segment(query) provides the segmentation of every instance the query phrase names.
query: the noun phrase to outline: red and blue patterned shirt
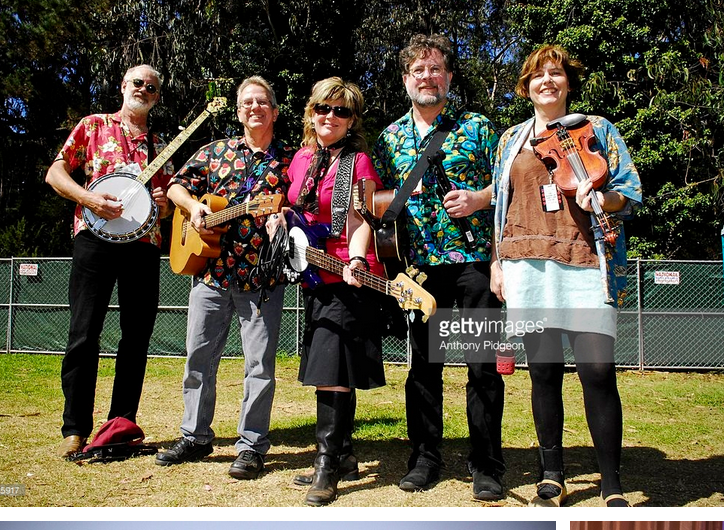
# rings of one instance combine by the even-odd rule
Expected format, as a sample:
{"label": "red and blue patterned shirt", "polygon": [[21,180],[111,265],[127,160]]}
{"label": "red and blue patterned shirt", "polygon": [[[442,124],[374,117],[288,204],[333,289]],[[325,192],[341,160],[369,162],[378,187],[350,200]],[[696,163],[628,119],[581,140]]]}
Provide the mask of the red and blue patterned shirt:
{"label": "red and blue patterned shirt", "polygon": [[[199,197],[208,193],[226,198],[232,206],[261,194],[286,194],[289,187],[287,172],[293,153],[293,149],[275,138],[265,152],[253,152],[247,145],[244,138],[231,138],[212,142],[198,150],[186,163],[170,182],[184,186],[192,195]],[[258,284],[258,277],[252,274],[253,268],[258,264],[261,247],[269,239],[265,228],[266,216],[243,215],[231,222],[230,228],[221,238],[221,256],[209,260],[205,268],[198,276],[205,284],[226,289],[236,280],[242,291],[255,290],[263,286]]]}

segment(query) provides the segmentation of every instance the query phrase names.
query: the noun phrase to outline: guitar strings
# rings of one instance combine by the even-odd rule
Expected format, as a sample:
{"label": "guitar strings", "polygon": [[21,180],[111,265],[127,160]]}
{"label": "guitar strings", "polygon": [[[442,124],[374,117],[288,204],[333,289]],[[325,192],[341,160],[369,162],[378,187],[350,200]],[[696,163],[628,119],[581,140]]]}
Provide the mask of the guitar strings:
{"label": "guitar strings", "polygon": [[[306,245],[294,244],[295,253],[305,252],[305,258],[310,264],[318,266],[331,272],[342,277],[342,271],[346,264],[340,259],[330,255],[319,249]],[[380,292],[402,297],[404,293],[401,288],[388,280],[365,270],[356,269],[354,274],[362,277],[368,285],[370,287]]]}

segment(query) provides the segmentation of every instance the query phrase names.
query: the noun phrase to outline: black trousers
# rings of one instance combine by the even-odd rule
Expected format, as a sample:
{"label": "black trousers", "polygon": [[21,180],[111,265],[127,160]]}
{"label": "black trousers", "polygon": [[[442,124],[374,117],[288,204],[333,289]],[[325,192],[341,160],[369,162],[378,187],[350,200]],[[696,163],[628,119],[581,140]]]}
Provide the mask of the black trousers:
{"label": "black trousers", "polygon": [[74,242],[73,260],[69,285],[69,296],[71,316],[67,347],[62,365],[61,379],[65,402],[62,431],[64,437],[71,435],[89,436],[93,427],[93,413],[99,358],[99,342],[114,286],[117,281],[121,336],[117,350],[114,385],[108,419],[119,416],[135,421],[144,379],[148,348],[156,317],[159,299],[160,251],[156,246],[146,242],[114,243],[105,242],[85,230],[77,235]]}
{"label": "black trousers", "polygon": [[[438,466],[443,463],[439,447],[443,436],[443,363],[429,360],[429,325],[418,316],[410,325],[412,360],[406,384],[406,406],[408,434],[413,450],[407,466],[411,469],[420,461],[426,465]],[[466,387],[467,405],[467,416],[471,446],[468,461],[470,467],[491,474],[503,475],[505,468],[502,452],[501,429],[504,401],[504,383],[496,368],[494,350],[476,357],[474,362],[467,362],[468,380]],[[429,276],[422,286],[435,297],[438,309],[452,308],[454,303],[464,313],[465,308],[483,309],[490,308],[499,308],[501,304],[490,290],[489,263],[485,262],[431,266],[421,268]]]}

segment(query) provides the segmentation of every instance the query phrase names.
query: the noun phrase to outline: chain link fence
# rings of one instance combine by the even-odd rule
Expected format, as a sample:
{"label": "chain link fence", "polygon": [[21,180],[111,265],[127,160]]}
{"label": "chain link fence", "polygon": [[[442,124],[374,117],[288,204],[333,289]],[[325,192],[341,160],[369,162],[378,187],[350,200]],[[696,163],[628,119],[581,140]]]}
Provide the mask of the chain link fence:
{"label": "chain link fence", "polygon": [[[724,276],[721,262],[665,261],[635,260],[628,265],[629,295],[618,319],[618,338],[616,342],[616,361],[619,366],[643,369],[724,369],[724,342],[720,338],[724,323]],[[67,298],[68,281],[71,265],[70,258],[11,258],[0,260],[0,327],[6,332],[6,352],[63,353],[66,344],[69,318]],[[148,354],[163,356],[184,356],[187,306],[191,277],[172,274],[166,258],[162,260],[160,307]],[[299,352],[304,318],[299,286],[287,286],[286,291],[279,345],[279,354],[296,356]],[[100,343],[101,352],[114,354],[120,335],[116,293],[114,291]],[[408,343],[388,336],[383,343],[384,361],[391,363],[405,363],[408,359]],[[233,322],[224,356],[235,357],[243,355],[237,322]],[[525,364],[525,351],[517,350],[517,364]],[[449,363],[463,362],[453,355],[446,358]],[[574,360],[568,347],[566,358],[569,363]]]}
{"label": "chain link fence", "polygon": [[[0,327],[7,338],[4,350],[8,352],[63,353],[66,345],[70,314],[68,303],[68,286],[71,263],[71,258],[13,258],[0,260]],[[160,279],[161,283],[159,309],[148,354],[160,356],[185,356],[185,343],[188,297],[192,281],[191,276],[178,276],[171,271],[167,258],[162,258]],[[304,311],[300,287],[294,285],[286,287],[278,351],[280,355],[295,355],[299,353],[304,322]],[[114,354],[120,337],[120,329],[117,293],[114,289],[100,342],[100,351],[104,354]],[[407,362],[406,342],[389,337],[384,342],[385,362]],[[243,356],[238,321],[233,319],[224,355],[230,357]]]}

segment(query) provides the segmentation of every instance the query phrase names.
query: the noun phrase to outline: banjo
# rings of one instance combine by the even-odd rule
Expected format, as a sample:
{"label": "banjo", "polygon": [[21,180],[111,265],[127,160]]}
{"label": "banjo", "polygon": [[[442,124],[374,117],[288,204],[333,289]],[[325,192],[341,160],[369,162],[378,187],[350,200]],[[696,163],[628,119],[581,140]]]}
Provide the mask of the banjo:
{"label": "banjo", "polygon": [[163,151],[138,175],[121,170],[106,175],[94,181],[88,186],[88,190],[98,193],[107,193],[117,197],[124,207],[120,217],[110,220],[98,216],[85,206],[82,210],[82,217],[89,230],[95,235],[105,241],[116,243],[123,243],[135,241],[146,235],[153,227],[158,219],[159,209],[146,186],[147,183],[202,123],[211,115],[217,113],[226,106],[226,97],[215,97],[207,107],[184,131],[171,141]]}

